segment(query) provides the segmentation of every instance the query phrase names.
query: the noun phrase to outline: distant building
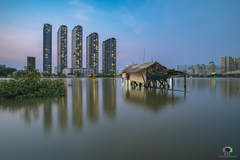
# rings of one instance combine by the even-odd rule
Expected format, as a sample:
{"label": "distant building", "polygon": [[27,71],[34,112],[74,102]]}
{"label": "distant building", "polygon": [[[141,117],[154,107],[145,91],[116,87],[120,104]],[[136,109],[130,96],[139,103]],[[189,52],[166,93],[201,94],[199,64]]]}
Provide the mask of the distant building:
{"label": "distant building", "polygon": [[240,70],[240,57],[238,57],[238,70]]}
{"label": "distant building", "polygon": [[35,57],[27,57],[27,64],[28,68],[27,69],[31,71],[35,69]]}
{"label": "distant building", "polygon": [[5,69],[6,67],[6,65],[0,64],[0,69]]}
{"label": "distant building", "polygon": [[115,76],[116,72],[116,39],[114,38],[110,38],[106,40],[105,40],[102,45],[102,67],[103,73],[108,74],[114,74]]}
{"label": "distant building", "polygon": [[61,72],[62,74],[63,69],[67,68],[67,26],[63,25],[58,29],[57,36],[57,72]]}
{"label": "distant building", "polygon": [[194,74],[194,70],[193,66],[189,66],[188,69],[188,71],[189,75],[193,75]]}
{"label": "distant building", "polygon": [[97,70],[96,74],[97,72],[98,74],[98,34],[94,32],[87,36],[86,41],[86,67],[89,68],[96,68]]}
{"label": "distant building", "polygon": [[236,66],[233,58],[229,56],[225,56],[227,57],[221,57],[221,72],[222,74],[230,71],[234,71],[236,68]]}
{"label": "distant building", "polygon": [[234,57],[233,58],[234,63],[233,61],[234,65],[233,70],[234,71],[238,70],[238,58]]}
{"label": "distant building", "polygon": [[72,68],[82,68],[82,28],[79,24],[77,27],[76,25],[72,31]]}
{"label": "distant building", "polygon": [[75,76],[76,72],[79,72],[83,75],[87,75],[87,76],[91,75],[95,72],[96,73],[97,72],[97,68],[65,68],[62,73],[66,75],[68,75],[70,73],[74,74]]}
{"label": "distant building", "polygon": [[75,75],[78,70],[81,74],[86,75],[92,75],[94,71],[96,74],[98,70],[96,69],[98,68],[73,68],[73,75],[74,73]]}
{"label": "distant building", "polygon": [[200,65],[198,63],[195,68],[195,73],[196,75],[200,73]]}
{"label": "distant building", "polygon": [[47,71],[49,73],[53,72],[52,71],[52,25],[46,23],[45,25],[44,23],[43,32],[43,72]]}
{"label": "distant building", "polygon": [[67,74],[73,73],[73,69],[71,68],[65,68],[64,70],[63,68],[62,74],[69,75]]}
{"label": "distant building", "polygon": [[205,64],[202,64],[201,67],[202,69],[201,72],[203,76],[205,73],[206,68]]}
{"label": "distant building", "polygon": [[57,66],[55,66],[54,69],[54,74],[57,74]]}
{"label": "distant building", "polygon": [[209,62],[209,67],[207,73],[208,75],[212,75],[211,74],[216,72],[216,67],[213,61]]}

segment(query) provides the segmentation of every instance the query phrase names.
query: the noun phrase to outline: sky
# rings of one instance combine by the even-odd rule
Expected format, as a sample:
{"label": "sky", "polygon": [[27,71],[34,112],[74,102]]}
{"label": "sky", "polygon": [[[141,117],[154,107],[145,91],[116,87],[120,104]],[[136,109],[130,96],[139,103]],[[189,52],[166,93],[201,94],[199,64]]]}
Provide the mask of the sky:
{"label": "sky", "polygon": [[71,31],[77,25],[83,26],[83,67],[86,67],[86,37],[93,32],[99,33],[99,70],[102,70],[102,42],[107,39],[113,37],[117,39],[117,70],[121,71],[125,66],[134,63],[142,63],[145,49],[145,61],[156,61],[170,69],[176,69],[178,64],[185,65],[207,64],[211,61],[214,61],[216,65],[220,65],[220,58],[224,56],[240,57],[240,0],[37,0],[0,0],[0,64],[4,64],[10,67],[21,69],[27,64],[27,56],[31,56],[36,57],[36,68],[42,70],[43,66],[43,27],[44,23],[52,24],[52,71],[57,64],[57,33],[58,29],[62,24],[68,27],[68,65],[69,69],[71,65]]}

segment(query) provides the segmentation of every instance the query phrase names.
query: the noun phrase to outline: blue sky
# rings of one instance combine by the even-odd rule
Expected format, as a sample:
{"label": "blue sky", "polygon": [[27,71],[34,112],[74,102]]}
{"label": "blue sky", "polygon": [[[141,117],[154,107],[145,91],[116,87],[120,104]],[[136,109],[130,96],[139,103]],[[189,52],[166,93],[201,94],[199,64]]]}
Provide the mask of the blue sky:
{"label": "blue sky", "polygon": [[0,64],[5,64],[10,67],[20,69],[26,64],[27,56],[32,56],[36,57],[36,68],[42,69],[43,24],[48,23],[52,24],[52,43],[53,69],[57,62],[57,31],[61,24],[68,26],[68,67],[71,67],[71,30],[77,25],[83,26],[83,66],[86,67],[86,37],[91,33],[96,31],[99,35],[99,70],[102,69],[102,42],[108,38],[113,37],[117,39],[117,68],[119,71],[128,64],[142,62],[143,58],[144,48],[146,51],[146,56],[145,61],[151,61],[151,58],[169,68],[176,68],[178,64],[208,64],[211,60],[220,65],[220,57],[227,56],[240,57],[240,0],[137,0],[52,0],[43,0],[39,1],[27,0],[0,0]]}

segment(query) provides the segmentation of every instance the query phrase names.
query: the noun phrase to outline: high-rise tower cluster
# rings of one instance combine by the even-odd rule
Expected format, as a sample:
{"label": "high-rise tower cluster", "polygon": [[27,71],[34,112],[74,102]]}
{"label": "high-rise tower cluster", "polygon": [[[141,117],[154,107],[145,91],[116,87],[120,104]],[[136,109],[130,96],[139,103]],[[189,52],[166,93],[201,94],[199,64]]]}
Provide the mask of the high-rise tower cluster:
{"label": "high-rise tower cluster", "polygon": [[[116,38],[109,38],[103,42],[102,50],[103,58],[103,73],[110,74],[116,74]],[[71,46],[72,64],[71,68],[83,68],[83,55],[82,50],[83,40],[82,33],[83,35],[83,30],[82,26],[78,25],[73,28],[72,33],[72,44]],[[98,33],[94,32],[86,37],[86,68],[90,68],[95,70],[98,74],[99,62],[99,58],[98,54],[99,46],[98,48],[99,37]],[[57,36],[57,72],[63,72],[63,70],[67,68],[67,55],[68,57],[67,50],[67,26],[63,25],[58,29]],[[43,29],[43,71],[52,72],[52,25],[45,23]]]}
{"label": "high-rise tower cluster", "polygon": [[227,72],[239,70],[240,68],[239,69],[240,63],[240,56],[239,58],[228,56],[224,56],[226,57],[221,57],[221,73],[223,74]]}

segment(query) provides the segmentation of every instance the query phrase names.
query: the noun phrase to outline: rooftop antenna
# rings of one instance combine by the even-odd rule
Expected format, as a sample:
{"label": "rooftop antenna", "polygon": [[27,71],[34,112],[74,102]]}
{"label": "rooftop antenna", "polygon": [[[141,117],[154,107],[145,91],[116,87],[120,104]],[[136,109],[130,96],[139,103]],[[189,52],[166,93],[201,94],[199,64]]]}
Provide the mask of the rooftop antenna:
{"label": "rooftop antenna", "polygon": [[133,63],[134,65],[134,60]]}
{"label": "rooftop antenna", "polygon": [[153,63],[153,58],[151,58],[151,59]]}
{"label": "rooftop antenna", "polygon": [[144,48],[144,53],[143,62],[145,62],[145,50]]}

